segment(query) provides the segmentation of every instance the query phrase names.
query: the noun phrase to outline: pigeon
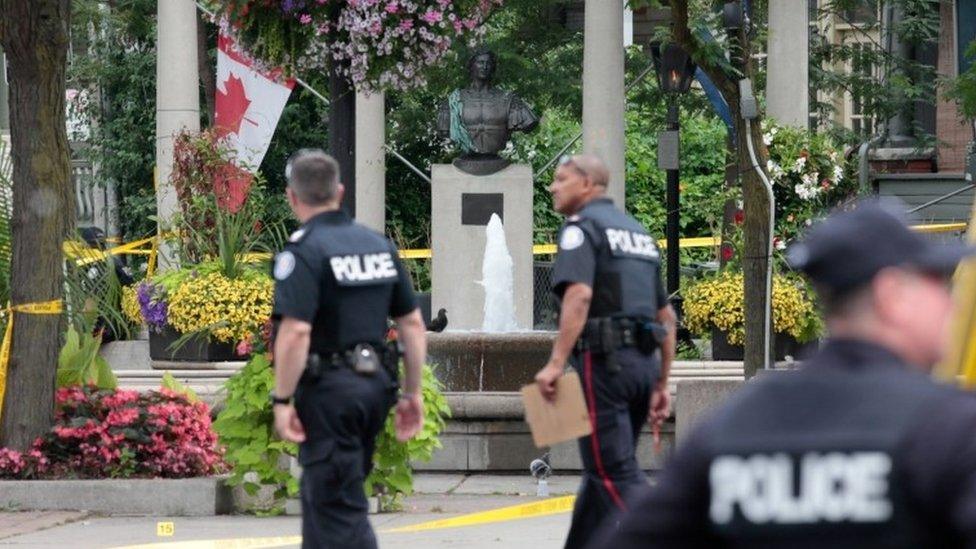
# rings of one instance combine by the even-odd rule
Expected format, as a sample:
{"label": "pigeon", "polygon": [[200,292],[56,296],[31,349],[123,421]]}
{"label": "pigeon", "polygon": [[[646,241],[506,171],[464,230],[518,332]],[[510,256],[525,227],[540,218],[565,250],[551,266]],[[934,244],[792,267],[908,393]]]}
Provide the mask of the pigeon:
{"label": "pigeon", "polygon": [[430,323],[426,327],[428,331],[437,332],[442,332],[447,327],[448,323],[448,319],[446,315],[446,309],[442,308],[438,312],[436,318],[432,319]]}

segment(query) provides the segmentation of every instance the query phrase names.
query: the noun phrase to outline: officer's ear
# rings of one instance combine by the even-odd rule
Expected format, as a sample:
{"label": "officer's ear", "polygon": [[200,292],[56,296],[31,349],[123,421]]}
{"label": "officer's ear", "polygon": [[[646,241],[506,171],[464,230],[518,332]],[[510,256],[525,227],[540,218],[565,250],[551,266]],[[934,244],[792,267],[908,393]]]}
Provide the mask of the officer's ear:
{"label": "officer's ear", "polygon": [[338,204],[342,204],[343,198],[344,198],[345,188],[342,183],[337,183],[336,189],[335,202]]}

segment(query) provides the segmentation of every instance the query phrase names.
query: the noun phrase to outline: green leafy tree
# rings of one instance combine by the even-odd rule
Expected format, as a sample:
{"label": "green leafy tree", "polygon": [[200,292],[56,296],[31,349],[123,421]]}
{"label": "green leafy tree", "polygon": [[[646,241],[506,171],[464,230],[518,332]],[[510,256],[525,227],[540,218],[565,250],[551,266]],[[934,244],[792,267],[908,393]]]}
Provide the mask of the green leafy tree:
{"label": "green leafy tree", "polygon": [[[962,115],[966,118],[971,120],[976,118],[976,63],[971,63],[968,68],[953,81],[949,89],[948,96],[953,99],[958,103]],[[968,45],[965,53],[966,57],[976,61],[976,40]]]}
{"label": "green leafy tree", "polygon": [[156,229],[153,217],[156,213],[153,168],[155,164],[156,36],[156,0],[124,0],[108,3],[96,0],[72,0],[75,11],[72,20],[72,29],[82,48],[72,59],[67,76],[72,88],[88,90],[90,96],[99,99],[84,106],[82,112],[91,122],[90,148],[85,153],[97,168],[100,185],[114,182],[119,199],[120,231],[124,240],[132,240],[154,234]]}
{"label": "green leafy tree", "polygon": [[[823,0],[814,15],[821,22],[842,23],[849,29],[846,33],[849,38],[837,44],[826,38],[835,30],[818,23],[810,42],[810,87],[821,92],[810,97],[814,100],[810,107],[820,121],[830,120],[836,109],[832,98],[845,92],[857,100],[862,116],[883,123],[897,114],[904,114],[909,120],[914,109],[921,104],[934,105],[939,79],[934,66],[887,51],[882,37],[889,31],[912,50],[937,46],[940,21],[938,0],[891,0],[879,3],[885,8],[898,8],[903,16],[890,24],[890,29],[882,29],[877,16],[878,0]],[[837,124],[823,124],[850,142],[858,142],[870,137],[867,127],[862,127],[859,133],[854,133]],[[923,145],[930,144],[935,137],[915,128],[914,135]]]}

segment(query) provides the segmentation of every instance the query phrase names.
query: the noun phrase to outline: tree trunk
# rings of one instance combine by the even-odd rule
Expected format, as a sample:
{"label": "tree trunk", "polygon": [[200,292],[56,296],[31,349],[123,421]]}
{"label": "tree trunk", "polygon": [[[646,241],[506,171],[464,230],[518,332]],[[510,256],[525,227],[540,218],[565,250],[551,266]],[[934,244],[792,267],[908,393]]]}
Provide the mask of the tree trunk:
{"label": "tree trunk", "polygon": [[[70,177],[70,158],[66,132],[65,109],[66,64],[71,0],[0,0],[0,43],[7,54],[10,88],[13,189],[11,300],[13,304],[35,303],[63,298],[62,241],[74,223],[75,212]],[[53,419],[53,395],[62,324],[60,316],[50,315],[16,314],[0,432],[0,445],[22,450],[49,428]]]}
{"label": "tree trunk", "polygon": [[347,78],[341,74],[337,68],[333,68],[330,72],[330,90],[329,123],[328,133],[329,137],[329,152],[340,165],[340,180],[345,187],[344,209],[352,216],[356,216],[355,145],[355,90]]}
{"label": "tree trunk", "polygon": [[[763,368],[766,355],[765,341],[766,311],[765,307],[767,266],[770,259],[768,255],[769,221],[769,200],[763,182],[755,171],[748,150],[745,123],[737,118],[738,161],[743,173],[741,178],[745,216],[744,223],[744,245],[743,254],[745,333],[744,350],[744,372],[747,380]],[[758,118],[752,122],[751,133],[759,166],[764,166],[760,122]]]}

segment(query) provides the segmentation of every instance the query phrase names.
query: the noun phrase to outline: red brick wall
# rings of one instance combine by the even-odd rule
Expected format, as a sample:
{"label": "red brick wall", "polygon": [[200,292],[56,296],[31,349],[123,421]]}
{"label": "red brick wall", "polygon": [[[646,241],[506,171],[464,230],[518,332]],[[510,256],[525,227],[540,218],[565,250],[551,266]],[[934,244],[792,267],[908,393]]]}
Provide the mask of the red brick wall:
{"label": "red brick wall", "polygon": [[[973,137],[971,125],[959,116],[955,102],[940,99],[937,104],[936,122],[938,143],[938,167],[940,172],[960,172],[964,171],[966,146]],[[941,17],[938,62],[937,72],[942,76],[956,77],[956,45],[953,0],[942,0],[940,13]]]}

